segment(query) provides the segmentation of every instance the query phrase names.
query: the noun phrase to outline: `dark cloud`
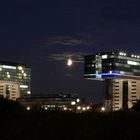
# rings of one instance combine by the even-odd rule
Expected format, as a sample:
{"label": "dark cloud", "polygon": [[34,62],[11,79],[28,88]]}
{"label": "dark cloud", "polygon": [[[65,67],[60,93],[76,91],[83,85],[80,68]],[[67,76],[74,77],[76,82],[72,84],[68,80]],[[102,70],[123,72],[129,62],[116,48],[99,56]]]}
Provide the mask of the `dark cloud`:
{"label": "dark cloud", "polygon": [[91,37],[87,35],[83,34],[80,35],[80,34],[77,36],[61,36],[51,37],[44,40],[40,41],[40,46],[43,47],[49,47],[57,45],[66,46],[75,46],[84,45],[88,46],[89,45],[94,44],[94,39]]}
{"label": "dark cloud", "polygon": [[57,61],[64,61],[69,58],[73,59],[74,62],[79,63],[83,63],[84,61],[84,56],[88,54],[87,53],[79,52],[75,53],[71,53],[66,52],[57,54],[56,53],[52,54],[49,56],[49,60],[54,61],[54,60]]}

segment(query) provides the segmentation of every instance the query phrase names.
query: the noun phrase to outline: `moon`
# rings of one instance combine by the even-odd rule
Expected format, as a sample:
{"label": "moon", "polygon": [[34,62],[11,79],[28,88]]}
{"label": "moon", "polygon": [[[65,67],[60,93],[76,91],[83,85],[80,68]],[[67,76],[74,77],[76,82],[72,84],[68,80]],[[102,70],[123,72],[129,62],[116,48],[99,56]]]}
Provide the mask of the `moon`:
{"label": "moon", "polygon": [[69,58],[67,62],[67,65],[70,66],[73,64],[72,59]]}

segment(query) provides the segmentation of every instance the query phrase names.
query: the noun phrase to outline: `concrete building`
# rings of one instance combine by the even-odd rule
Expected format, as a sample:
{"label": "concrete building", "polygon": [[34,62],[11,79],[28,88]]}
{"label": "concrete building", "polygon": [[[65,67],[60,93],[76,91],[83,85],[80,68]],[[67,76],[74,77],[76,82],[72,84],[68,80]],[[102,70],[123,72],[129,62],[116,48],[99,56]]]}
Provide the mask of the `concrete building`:
{"label": "concrete building", "polygon": [[127,109],[132,107],[140,98],[140,56],[132,54],[131,55],[123,52],[108,52],[106,53],[98,53],[94,55],[86,56],[85,57],[85,78],[92,80],[100,80],[104,81],[105,85],[105,106],[106,110],[111,111],[111,110],[116,111],[122,109]]}
{"label": "concrete building", "polygon": [[[139,99],[140,101],[140,80],[130,79],[112,79],[114,80],[109,80],[110,84],[105,86],[107,87],[105,88],[109,87],[111,89],[107,90],[105,97],[105,108],[107,108],[109,110],[118,111],[116,110],[125,109],[131,108],[134,104],[136,104]],[[110,95],[108,98],[107,95]],[[106,80],[105,81],[106,83]]]}
{"label": "concrete building", "polygon": [[5,98],[7,98],[11,100],[15,100],[20,97],[20,87],[18,83],[13,81],[5,81],[7,82],[3,81],[0,81],[0,95],[4,97]]}
{"label": "concrete building", "polygon": [[12,99],[10,100],[15,100],[20,97],[25,97],[30,96],[31,92],[31,88],[30,84],[31,80],[31,69],[24,64],[13,63],[9,62],[5,62],[1,61],[0,64],[0,95],[4,97],[5,98]]}

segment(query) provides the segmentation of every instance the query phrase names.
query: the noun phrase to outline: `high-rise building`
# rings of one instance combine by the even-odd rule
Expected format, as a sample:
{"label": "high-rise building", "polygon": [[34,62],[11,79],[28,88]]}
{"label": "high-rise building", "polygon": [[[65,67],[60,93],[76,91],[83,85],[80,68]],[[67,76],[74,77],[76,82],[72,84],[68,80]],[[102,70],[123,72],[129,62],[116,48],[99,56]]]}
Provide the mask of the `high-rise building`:
{"label": "high-rise building", "polygon": [[126,53],[122,52],[109,52],[105,53],[98,53],[94,55],[86,56],[85,57],[85,65],[84,67],[85,71],[85,75],[84,73],[85,78],[93,80],[103,80],[105,83],[105,108],[108,110],[117,110],[131,108],[140,98],[140,56],[132,54],[130,55]]}
{"label": "high-rise building", "polygon": [[9,62],[2,62],[1,60],[0,65],[0,95],[6,98],[13,100],[15,100],[20,97],[30,96],[31,92],[31,88],[30,84],[31,80],[31,69],[24,64],[13,63]]}

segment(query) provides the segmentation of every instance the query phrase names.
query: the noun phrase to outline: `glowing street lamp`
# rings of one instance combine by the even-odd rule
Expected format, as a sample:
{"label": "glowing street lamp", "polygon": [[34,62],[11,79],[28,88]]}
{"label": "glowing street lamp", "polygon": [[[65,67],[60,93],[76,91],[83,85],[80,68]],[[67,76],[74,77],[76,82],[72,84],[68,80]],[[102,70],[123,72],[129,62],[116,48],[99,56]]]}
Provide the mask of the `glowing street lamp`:
{"label": "glowing street lamp", "polygon": [[64,107],[64,111],[68,110],[67,109],[67,107]]}
{"label": "glowing street lamp", "polygon": [[29,111],[31,108],[29,106],[25,109]]}
{"label": "glowing street lamp", "polygon": [[101,111],[104,112],[105,111],[105,107],[101,107]]}

